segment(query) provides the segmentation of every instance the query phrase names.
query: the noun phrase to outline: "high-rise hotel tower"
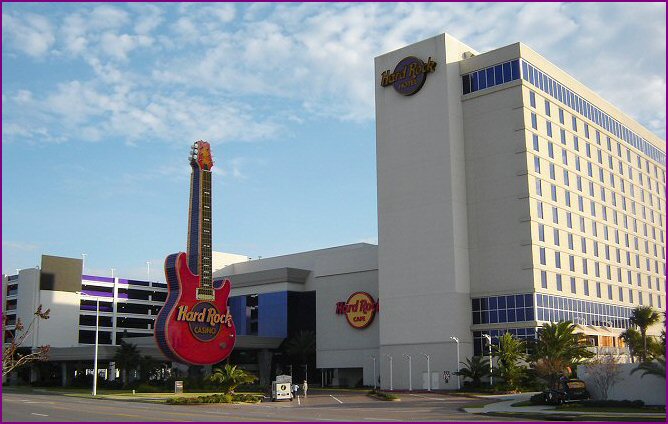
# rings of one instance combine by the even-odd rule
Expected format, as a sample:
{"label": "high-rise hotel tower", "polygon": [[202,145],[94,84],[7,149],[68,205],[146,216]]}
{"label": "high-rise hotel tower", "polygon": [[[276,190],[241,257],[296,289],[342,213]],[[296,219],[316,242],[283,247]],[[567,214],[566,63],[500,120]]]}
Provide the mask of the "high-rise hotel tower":
{"label": "high-rise hotel tower", "polygon": [[[517,43],[481,54],[445,33],[375,58],[379,235],[380,355],[396,362],[431,354],[433,370],[448,368],[437,359],[454,356],[458,337],[462,357],[487,352],[485,334],[494,338],[507,330],[521,338],[532,338],[544,322],[570,320],[597,346],[619,348],[618,335],[629,325],[628,317],[634,306],[647,305],[666,311],[665,277],[665,142],[524,44]],[[394,365],[394,382],[407,381],[408,367]],[[383,361],[383,387],[389,387],[388,361]]]}

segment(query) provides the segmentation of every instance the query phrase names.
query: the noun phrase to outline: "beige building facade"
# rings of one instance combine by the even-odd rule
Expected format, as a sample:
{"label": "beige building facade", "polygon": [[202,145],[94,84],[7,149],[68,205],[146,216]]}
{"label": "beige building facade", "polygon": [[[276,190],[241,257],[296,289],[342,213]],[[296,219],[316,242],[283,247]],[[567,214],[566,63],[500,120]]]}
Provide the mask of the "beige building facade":
{"label": "beige building facade", "polygon": [[[459,337],[462,356],[487,353],[486,333],[494,339],[506,330],[522,338],[533,338],[542,323],[571,319],[596,347],[624,351],[618,335],[627,328],[631,309],[643,304],[665,312],[665,142],[525,45],[518,43],[480,54],[445,33],[376,58],[376,97],[379,233],[379,293],[381,304],[380,351],[386,358],[430,352],[438,365],[453,354],[452,336]],[[401,67],[411,57],[436,62],[417,92],[406,95],[404,88],[413,84],[408,77],[393,86],[382,80],[383,73],[401,78]],[[393,387],[409,387],[408,372],[394,378]]]}

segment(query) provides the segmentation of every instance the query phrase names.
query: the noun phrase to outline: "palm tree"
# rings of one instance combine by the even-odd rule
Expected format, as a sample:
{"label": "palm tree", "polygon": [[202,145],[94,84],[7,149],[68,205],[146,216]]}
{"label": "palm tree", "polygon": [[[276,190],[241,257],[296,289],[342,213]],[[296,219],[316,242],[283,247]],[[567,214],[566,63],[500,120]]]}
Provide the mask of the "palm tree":
{"label": "palm tree", "polygon": [[548,383],[553,386],[560,376],[569,374],[572,367],[580,362],[584,359],[593,357],[595,355],[587,349],[584,335],[575,333],[575,327],[571,321],[562,321],[555,323],[545,323],[538,333],[538,340],[535,342],[534,353],[530,356],[537,373],[547,379]]}
{"label": "palm tree", "polygon": [[642,336],[643,344],[643,349],[641,359],[644,363],[647,359],[647,328],[659,322],[660,316],[652,307],[646,306],[639,306],[634,308],[629,319],[630,323],[638,327]]}
{"label": "palm tree", "polygon": [[500,337],[498,346],[493,346],[494,356],[498,357],[497,363],[499,375],[512,390],[516,390],[518,386],[525,369],[521,366],[517,364],[526,357],[526,342],[518,339],[507,332]]}
{"label": "palm tree", "polygon": [[463,366],[460,370],[454,373],[455,374],[472,380],[472,386],[479,386],[481,379],[489,374],[489,361],[483,357],[479,356],[475,356],[471,358],[466,358],[466,363],[460,362]]}
{"label": "palm tree", "polygon": [[624,342],[629,349],[629,353],[631,358],[631,362],[635,362],[633,358],[637,358],[641,357],[643,346],[642,337],[640,333],[634,328],[629,328],[622,333],[621,333],[620,337]]}
{"label": "palm tree", "polygon": [[122,382],[124,388],[127,384],[127,371],[136,369],[140,362],[141,356],[135,344],[128,343],[121,339],[120,344],[115,353],[113,359],[116,367],[122,371]]}
{"label": "palm tree", "polygon": [[644,362],[640,364],[636,368],[631,371],[631,375],[632,374],[639,371],[643,371],[641,377],[648,375],[653,375],[665,379],[666,377],[666,360],[665,355],[656,359],[656,362]]}
{"label": "palm tree", "polygon": [[252,383],[256,381],[258,378],[242,369],[238,369],[236,365],[234,366],[227,364],[222,368],[214,368],[212,375],[208,378],[211,382],[219,384],[220,387],[223,393],[228,394],[233,392],[235,388],[241,384]]}
{"label": "palm tree", "polygon": [[[283,346],[283,351],[291,361],[291,363],[297,363],[297,369],[301,369],[300,366],[309,366],[309,364],[315,365],[316,343],[316,337],[315,332],[308,330],[302,330],[287,340]],[[304,370],[305,374],[303,378],[307,378],[307,367]]]}

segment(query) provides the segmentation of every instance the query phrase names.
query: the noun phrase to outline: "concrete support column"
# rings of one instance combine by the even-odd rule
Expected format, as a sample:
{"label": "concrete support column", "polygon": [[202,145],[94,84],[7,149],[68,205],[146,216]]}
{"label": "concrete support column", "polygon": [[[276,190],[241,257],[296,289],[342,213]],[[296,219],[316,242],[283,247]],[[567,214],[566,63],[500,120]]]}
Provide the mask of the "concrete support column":
{"label": "concrete support column", "polygon": [[272,359],[273,353],[266,349],[262,349],[258,354],[259,385],[266,385],[270,384],[271,380],[271,371]]}
{"label": "concrete support column", "polygon": [[67,387],[69,382],[69,379],[67,362],[62,362],[61,365],[61,386],[63,387]]}
{"label": "concrete support column", "polygon": [[39,371],[37,367],[33,366],[31,366],[30,369],[30,382],[31,384],[39,380]]}
{"label": "concrete support column", "polygon": [[108,368],[108,380],[111,381],[115,381],[116,377],[116,371],[115,362],[110,362]]}

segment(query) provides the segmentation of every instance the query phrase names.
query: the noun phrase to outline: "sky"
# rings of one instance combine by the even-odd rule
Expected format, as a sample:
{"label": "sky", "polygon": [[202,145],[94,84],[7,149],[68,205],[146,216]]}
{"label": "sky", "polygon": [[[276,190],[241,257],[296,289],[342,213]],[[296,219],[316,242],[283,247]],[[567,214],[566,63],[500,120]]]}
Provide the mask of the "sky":
{"label": "sky", "polygon": [[665,140],[666,80],[666,3],[51,3],[2,3],[2,273],[14,274],[17,269],[39,266],[42,254],[80,258],[86,253],[85,273],[125,277],[164,280],[161,268],[167,254],[186,250],[190,166],[187,159],[192,142],[201,139],[211,142],[215,165],[213,169],[213,250],[242,254],[254,259],[360,242],[377,243],[374,84],[373,57],[446,31],[482,53],[520,40]]}

